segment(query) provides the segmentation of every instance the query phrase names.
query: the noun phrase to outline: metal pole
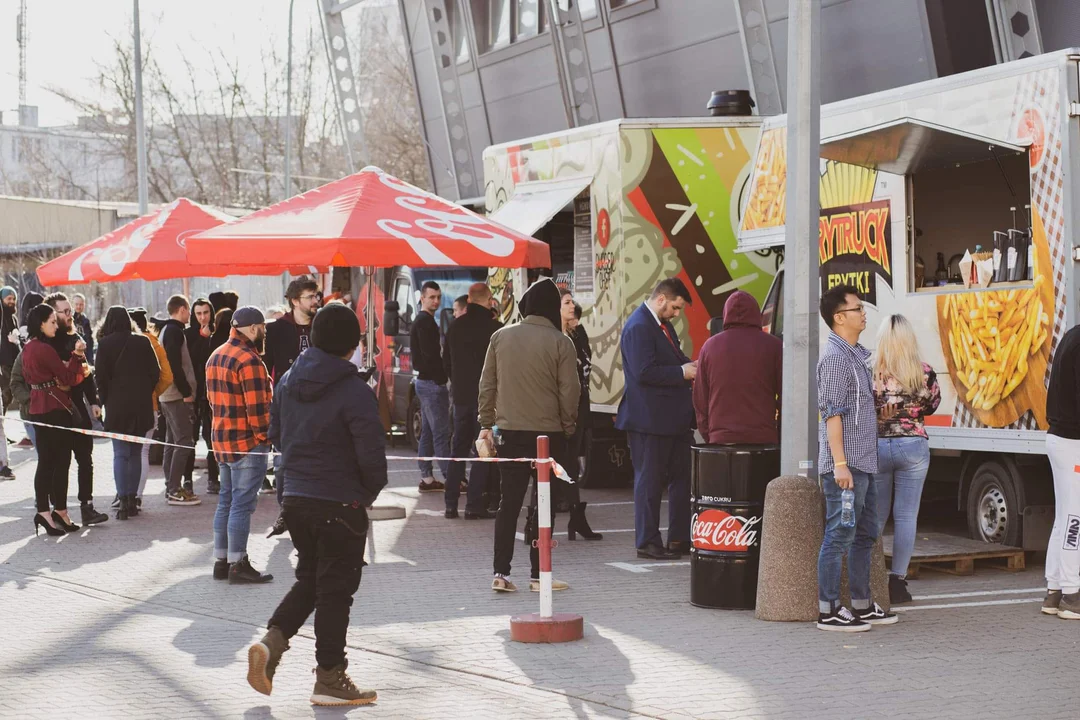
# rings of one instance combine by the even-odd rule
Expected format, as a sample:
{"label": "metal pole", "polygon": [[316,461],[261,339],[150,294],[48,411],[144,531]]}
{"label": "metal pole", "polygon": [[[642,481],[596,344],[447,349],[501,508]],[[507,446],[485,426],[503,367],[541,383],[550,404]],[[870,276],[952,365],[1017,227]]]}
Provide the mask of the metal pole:
{"label": "metal pole", "polygon": [[[148,195],[146,131],[145,125],[143,103],[142,62],[139,0],[133,0],[133,23],[135,91],[135,115],[137,182],[137,193],[139,216],[148,214]],[[147,288],[145,280],[139,280],[140,305],[147,308]]]}
{"label": "metal pole", "polygon": [[292,62],[293,56],[293,8],[295,0],[290,0],[289,7],[287,61],[286,96],[285,158],[284,163],[284,184],[285,188],[284,199],[292,196],[291,179],[292,130],[291,121]]}
{"label": "metal pole", "polygon": [[366,312],[367,334],[365,361],[365,368],[375,368],[375,341],[376,335],[375,331],[376,273],[376,268],[368,266],[365,270],[367,277],[367,291]]}
{"label": "metal pole", "polygon": [[820,0],[789,0],[787,158],[787,190],[788,204],[785,238],[785,316],[783,362],[783,397],[781,473],[816,477],[817,429],[816,367],[819,341],[819,266],[817,243],[819,219],[820,65],[819,40]]}
{"label": "metal pole", "polygon": [[550,460],[549,436],[542,435],[537,437],[537,508],[538,534],[537,543],[539,554],[540,594],[540,618],[549,619],[553,616],[552,593],[552,572],[551,559],[552,539],[551,516],[551,487],[550,478],[552,467]]}
{"label": "metal pole", "polygon": [[148,213],[147,153],[143,104],[142,63],[140,22],[139,0],[133,0],[134,24],[135,121],[137,163],[137,192],[139,211],[140,216]]}

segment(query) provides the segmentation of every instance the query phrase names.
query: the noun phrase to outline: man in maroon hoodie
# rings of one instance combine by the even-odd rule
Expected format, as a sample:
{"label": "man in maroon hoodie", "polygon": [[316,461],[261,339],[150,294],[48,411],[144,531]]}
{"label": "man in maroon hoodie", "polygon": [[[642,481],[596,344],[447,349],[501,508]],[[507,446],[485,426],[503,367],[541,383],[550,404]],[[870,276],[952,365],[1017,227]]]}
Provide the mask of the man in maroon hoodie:
{"label": "man in maroon hoodie", "polygon": [[762,331],[760,310],[754,298],[746,292],[736,291],[726,301],[724,311],[724,331],[707,340],[700,353],[698,372],[692,393],[698,428],[707,444],[778,444],[779,436],[782,377],[782,340]]}

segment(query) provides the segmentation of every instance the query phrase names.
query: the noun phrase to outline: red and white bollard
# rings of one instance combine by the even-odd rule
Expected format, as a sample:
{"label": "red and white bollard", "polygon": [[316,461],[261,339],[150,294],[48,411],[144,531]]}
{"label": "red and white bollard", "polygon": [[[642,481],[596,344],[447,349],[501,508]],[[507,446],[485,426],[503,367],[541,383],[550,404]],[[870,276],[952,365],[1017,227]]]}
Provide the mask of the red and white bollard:
{"label": "red and white bollard", "polygon": [[511,617],[511,640],[532,643],[549,643],[568,642],[583,638],[583,619],[580,615],[553,612],[551,551],[553,547],[551,521],[551,485],[552,463],[548,436],[538,436],[537,441],[537,504],[538,538],[536,542],[539,551],[540,577],[540,614],[535,613]]}

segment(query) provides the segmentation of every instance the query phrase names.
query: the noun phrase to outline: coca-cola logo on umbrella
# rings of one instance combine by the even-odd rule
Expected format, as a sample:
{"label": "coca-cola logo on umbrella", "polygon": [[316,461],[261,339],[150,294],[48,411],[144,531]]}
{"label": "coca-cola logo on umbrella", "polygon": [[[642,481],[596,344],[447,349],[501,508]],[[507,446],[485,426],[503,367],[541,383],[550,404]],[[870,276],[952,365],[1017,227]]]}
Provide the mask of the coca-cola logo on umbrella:
{"label": "coca-cola logo on umbrella", "polygon": [[745,552],[759,544],[759,527],[762,520],[761,516],[735,516],[718,509],[707,509],[695,515],[692,525],[692,543],[697,550],[720,552]]}

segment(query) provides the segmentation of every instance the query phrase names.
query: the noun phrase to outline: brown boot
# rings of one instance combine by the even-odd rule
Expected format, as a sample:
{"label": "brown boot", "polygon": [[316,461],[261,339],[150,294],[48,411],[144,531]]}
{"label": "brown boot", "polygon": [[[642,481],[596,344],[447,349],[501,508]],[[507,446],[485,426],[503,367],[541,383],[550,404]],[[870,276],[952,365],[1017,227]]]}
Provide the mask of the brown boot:
{"label": "brown boot", "polygon": [[346,673],[347,662],[328,670],[318,666],[313,670],[317,678],[310,701],[314,705],[323,706],[365,705],[375,702],[378,694],[373,690],[361,690],[356,687]]}
{"label": "brown boot", "polygon": [[261,640],[249,647],[248,658],[249,666],[247,679],[252,688],[265,695],[270,695],[272,690],[272,681],[280,660],[284,652],[289,649],[289,645],[281,630],[275,627],[271,627]]}

